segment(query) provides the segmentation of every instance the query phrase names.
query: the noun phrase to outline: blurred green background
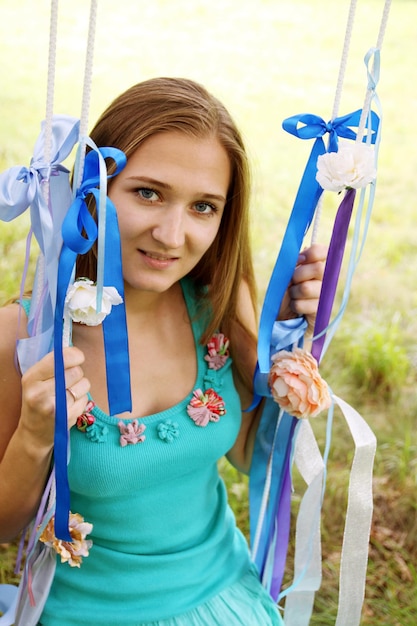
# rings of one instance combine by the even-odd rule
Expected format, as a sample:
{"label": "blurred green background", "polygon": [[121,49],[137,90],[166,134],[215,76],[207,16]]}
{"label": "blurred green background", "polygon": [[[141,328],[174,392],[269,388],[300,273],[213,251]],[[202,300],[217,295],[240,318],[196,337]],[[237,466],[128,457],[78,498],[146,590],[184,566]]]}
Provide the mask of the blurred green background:
{"label": "blurred green background", "polygon": [[[98,0],[90,124],[116,95],[132,84],[156,75],[185,76],[200,81],[225,103],[242,129],[253,167],[252,227],[256,266],[261,296],[266,288],[311,144],[286,134],[280,126],[285,117],[306,111],[331,118],[349,4],[348,0],[157,0],[146,2]],[[375,511],[363,624],[414,625],[416,613],[417,466],[416,331],[417,327],[416,228],[417,154],[413,124],[417,114],[416,64],[417,32],[417,1],[393,0],[382,50],[381,78],[377,89],[383,108],[383,130],[375,206],[363,257],[356,273],[346,316],[323,362],[322,370],[335,392],[361,411],[379,440],[375,471]],[[0,169],[29,162],[45,109],[50,3],[45,0],[0,0]],[[336,420],[329,474],[330,478],[324,513],[324,582],[316,603],[314,624],[334,624],[337,604],[338,555],[341,544],[348,470],[353,448],[342,420]],[[54,111],[78,116],[80,112],[89,6],[87,0],[61,0],[59,12],[58,61]],[[384,0],[358,0],[339,115],[362,107],[366,86],[365,52],[376,43]],[[26,215],[11,224],[0,223],[0,297],[3,301],[18,290],[28,223]],[[240,524],[247,531],[247,502],[246,481],[224,465],[223,470]],[[318,239],[327,244],[335,214],[336,198],[325,198]],[[0,547],[0,583],[11,579],[12,545]],[[322,423],[315,424],[320,441]]]}

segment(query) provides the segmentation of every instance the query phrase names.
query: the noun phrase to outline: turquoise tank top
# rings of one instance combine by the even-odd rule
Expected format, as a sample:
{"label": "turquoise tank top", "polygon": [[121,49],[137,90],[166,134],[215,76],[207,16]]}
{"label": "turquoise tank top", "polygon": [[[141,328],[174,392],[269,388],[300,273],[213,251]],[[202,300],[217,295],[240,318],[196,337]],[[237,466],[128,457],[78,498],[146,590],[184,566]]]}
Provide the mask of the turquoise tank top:
{"label": "turquoise tank top", "polygon": [[[169,618],[195,608],[238,580],[250,570],[251,564],[246,540],[236,526],[234,516],[228,504],[225,486],[218,473],[217,461],[233,446],[240,428],[241,412],[239,397],[233,383],[230,357],[219,370],[209,369],[206,359],[207,348],[198,342],[203,330],[203,320],[195,315],[196,300],[192,284],[183,280],[182,287],[193,329],[198,365],[198,371],[194,389],[214,389],[223,399],[227,413],[199,427],[186,411],[193,397],[193,392],[181,402],[165,411],[139,419],[136,424],[131,420],[123,420],[120,428],[118,419],[107,415],[96,406],[93,411],[95,423],[84,432],[75,427],[71,429],[71,457],[68,470],[71,493],[71,510],[80,514],[93,525],[91,550],[79,568],[57,561],[56,575],[41,620],[42,626],[62,626],[79,625],[122,626]],[[135,424],[138,443],[122,445],[124,428]]]}

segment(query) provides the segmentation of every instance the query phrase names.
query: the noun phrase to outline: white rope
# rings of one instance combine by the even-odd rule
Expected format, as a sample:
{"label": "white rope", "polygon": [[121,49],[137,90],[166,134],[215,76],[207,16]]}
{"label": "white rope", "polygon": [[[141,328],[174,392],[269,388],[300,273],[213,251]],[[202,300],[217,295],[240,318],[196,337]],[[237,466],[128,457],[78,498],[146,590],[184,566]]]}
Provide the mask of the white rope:
{"label": "white rope", "polygon": [[349,12],[346,27],[345,36],[338,77],[331,119],[333,121],[338,115],[343,86],[350,47],[357,2],[356,0],[351,0]]}
{"label": "white rope", "polygon": [[[369,112],[373,95],[373,88],[368,85],[365,96],[364,104],[362,110],[356,141],[356,142],[361,143],[364,135],[366,122]],[[383,41],[385,33],[392,0],[386,0],[385,2],[378,36],[375,50],[380,51]],[[374,70],[374,64],[372,69]]]}
{"label": "white rope", "polygon": [[81,113],[80,118],[80,159],[78,173],[77,188],[82,180],[86,145],[85,140],[88,133],[89,111],[90,107],[93,66],[95,33],[96,31],[97,9],[97,0],[91,0],[90,9],[89,25],[86,54],[84,78]]}
{"label": "white rope", "polygon": [[[56,63],[57,37],[58,9],[58,0],[51,0],[50,32],[48,60],[47,85],[46,105],[45,124],[45,139],[44,152],[45,162],[50,165],[52,157],[52,124],[54,100],[55,77]],[[49,175],[45,180],[43,187],[44,196],[47,204],[49,200]]]}
{"label": "white rope", "polygon": [[[44,160],[49,167],[52,159],[52,128],[54,101],[56,62],[57,42],[58,6],[58,0],[51,0],[50,25],[48,57],[47,82],[46,105],[44,132],[45,134],[44,145]],[[39,302],[42,296],[45,270],[45,258],[40,250],[37,263],[37,270],[36,293],[33,293],[33,298],[35,302]],[[49,172],[42,181],[42,191],[47,208],[49,205],[50,186],[49,177]]]}
{"label": "white rope", "polygon": [[[343,46],[334,100],[331,119],[332,122],[337,117],[340,105],[341,98],[349,53],[356,10],[357,0],[351,0],[347,21]],[[317,243],[318,233],[322,210],[322,205],[323,195],[322,193],[316,208],[311,237],[311,244]]]}

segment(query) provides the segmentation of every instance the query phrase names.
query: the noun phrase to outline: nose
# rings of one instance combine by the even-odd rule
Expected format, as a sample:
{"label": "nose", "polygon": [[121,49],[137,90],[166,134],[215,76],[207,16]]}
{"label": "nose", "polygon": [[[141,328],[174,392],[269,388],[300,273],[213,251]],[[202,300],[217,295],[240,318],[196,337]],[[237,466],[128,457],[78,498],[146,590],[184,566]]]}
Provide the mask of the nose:
{"label": "nose", "polygon": [[154,239],[161,244],[167,249],[176,249],[182,246],[185,241],[185,218],[186,220],[185,209],[183,206],[178,204],[169,206],[160,217],[158,224],[154,226],[152,233]]}

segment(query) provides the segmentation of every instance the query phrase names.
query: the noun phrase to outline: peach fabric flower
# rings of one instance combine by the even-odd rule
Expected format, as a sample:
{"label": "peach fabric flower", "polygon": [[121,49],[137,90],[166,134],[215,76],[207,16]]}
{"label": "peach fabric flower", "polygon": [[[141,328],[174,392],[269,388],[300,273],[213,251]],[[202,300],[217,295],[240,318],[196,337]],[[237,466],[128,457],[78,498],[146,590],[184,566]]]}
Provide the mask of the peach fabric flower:
{"label": "peach fabric flower", "polygon": [[93,542],[90,540],[86,540],[86,536],[91,533],[93,528],[92,524],[85,522],[83,517],[77,513],[70,513],[69,522],[69,531],[73,542],[67,542],[56,538],[54,530],[54,516],[50,519],[39,539],[44,543],[55,550],[61,557],[61,563],[67,562],[72,567],[79,567],[82,561],[82,557],[88,557],[90,548]]}
{"label": "peach fabric flower", "polygon": [[273,398],[284,411],[297,418],[308,418],[317,416],[322,411],[330,407],[331,400],[327,385],[319,373],[316,359],[309,353],[299,348],[295,348],[292,352],[283,350],[275,354],[272,358],[273,363],[269,376],[269,383]]}

